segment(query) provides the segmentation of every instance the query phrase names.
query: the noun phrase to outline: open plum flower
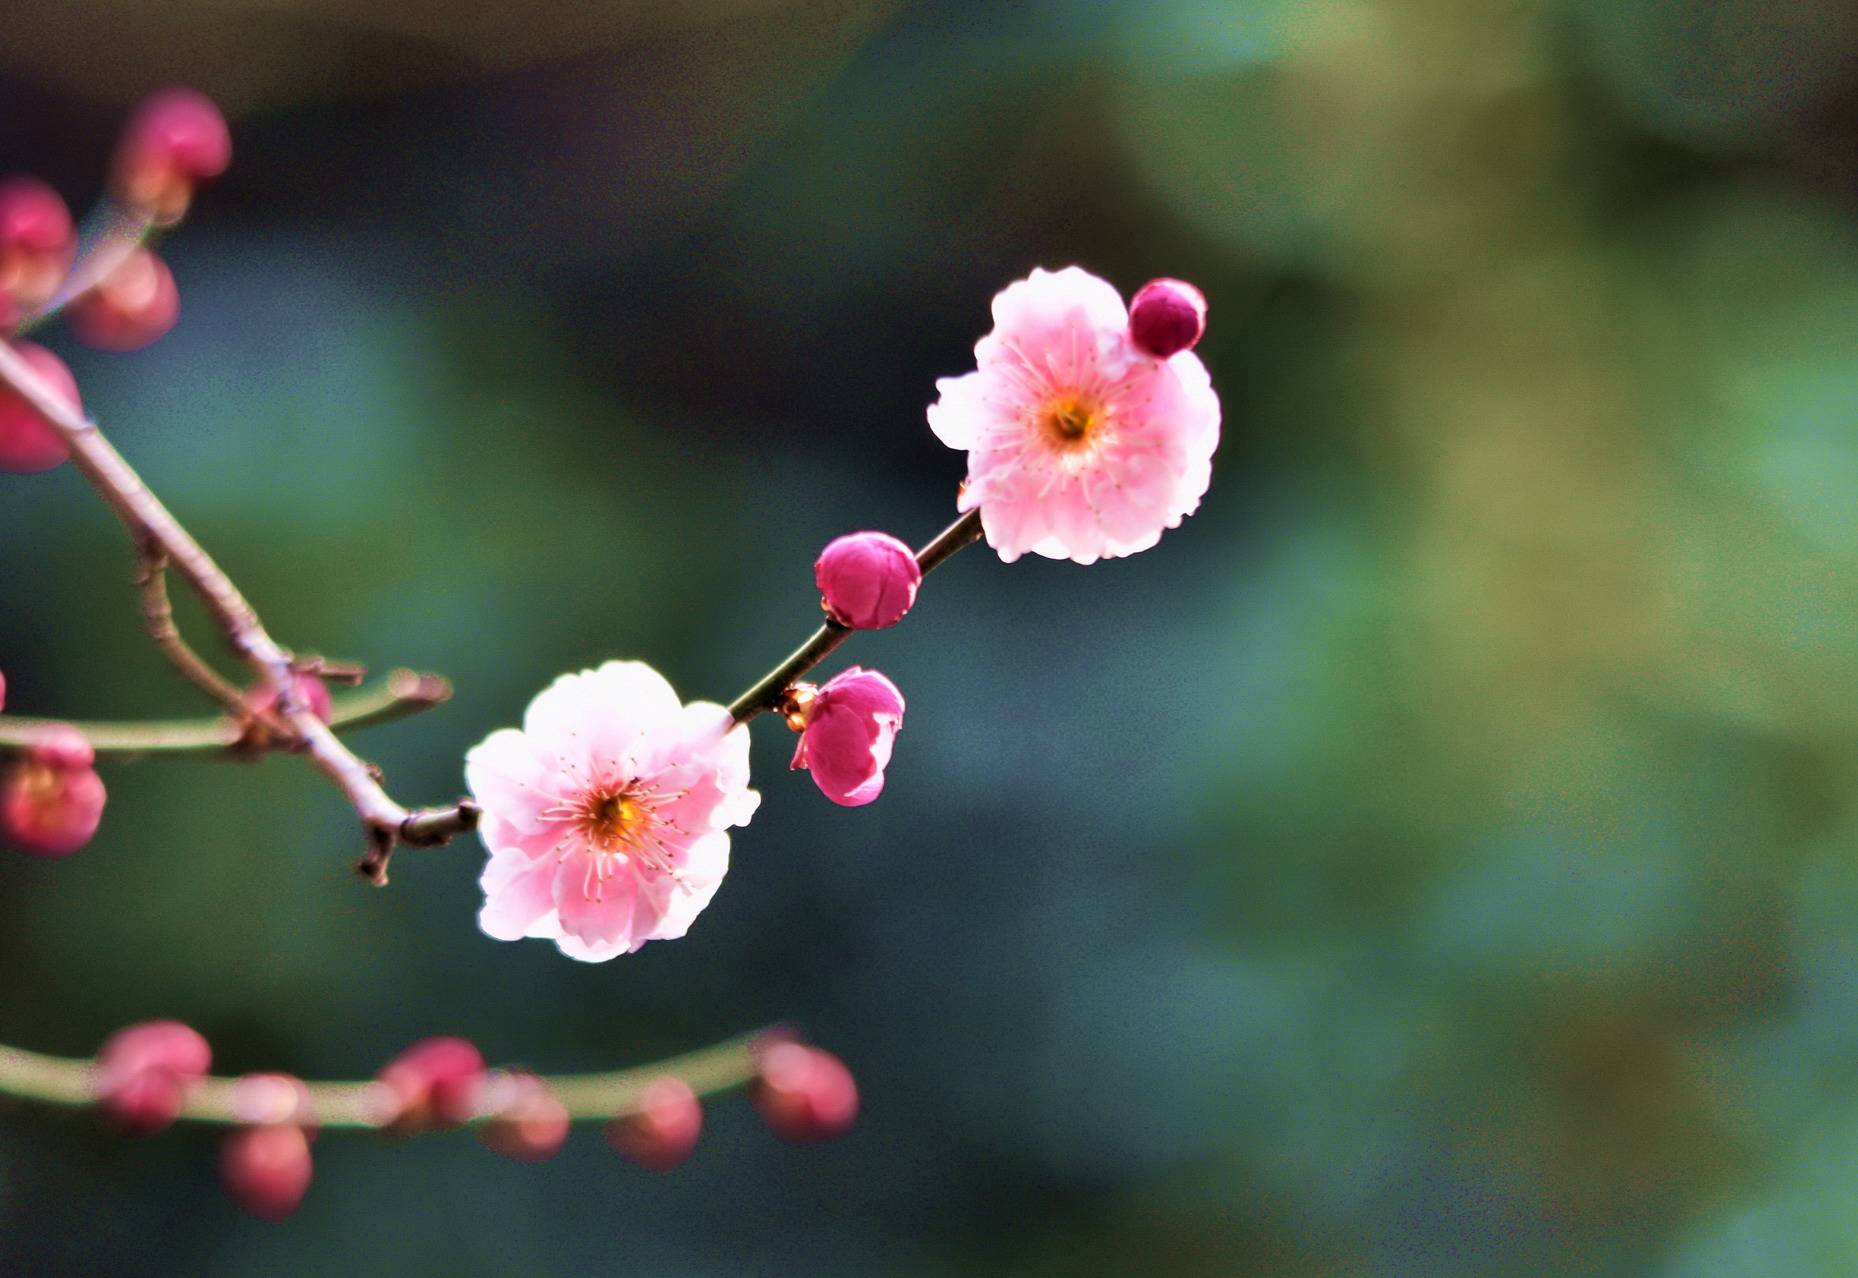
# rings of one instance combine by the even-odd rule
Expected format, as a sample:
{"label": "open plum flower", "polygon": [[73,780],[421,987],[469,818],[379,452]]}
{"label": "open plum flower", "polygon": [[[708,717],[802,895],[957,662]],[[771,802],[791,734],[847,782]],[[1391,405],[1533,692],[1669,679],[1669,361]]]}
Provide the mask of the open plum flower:
{"label": "open plum flower", "polygon": [[928,423],[944,444],[969,451],[969,475],[958,503],[961,511],[979,509],[987,542],[1009,563],[1027,552],[1086,564],[1147,549],[1196,509],[1211,480],[1211,459],[1220,435],[1220,406],[1203,363],[1188,349],[1160,358],[1136,344],[1128,311],[1113,286],[1075,266],[1055,272],[1037,269],[993,299],[994,329],[976,345],[977,371],[938,381],[939,400],[928,408]]}
{"label": "open plum flower", "polygon": [[496,731],[466,755],[466,779],[483,812],[480,831],[491,856],[480,881],[487,895],[479,925],[495,939],[549,938],[569,957],[596,962],[637,949],[649,940],[681,937],[714,894],[729,865],[729,827],[747,823],[760,799],[749,787],[748,733],[722,707],[705,701],[682,705],[667,680],[642,662],[609,662],[595,670],[563,676],[531,701],[522,728]]}

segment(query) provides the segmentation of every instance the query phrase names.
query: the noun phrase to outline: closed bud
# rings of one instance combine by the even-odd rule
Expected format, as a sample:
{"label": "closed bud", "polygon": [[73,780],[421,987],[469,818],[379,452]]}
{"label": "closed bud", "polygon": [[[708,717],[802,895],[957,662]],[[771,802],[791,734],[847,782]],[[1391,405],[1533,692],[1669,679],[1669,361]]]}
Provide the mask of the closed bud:
{"label": "closed bud", "polygon": [[223,1183],[236,1202],[252,1215],[274,1222],[289,1217],[299,1206],[311,1182],[313,1170],[308,1136],[301,1127],[287,1123],[243,1127],[232,1132],[222,1144],[219,1165]]}
{"label": "closed bud", "polygon": [[179,1114],[187,1097],[211,1065],[211,1049],[203,1037],[190,1027],[177,1021],[160,1021],[133,1025],[115,1033],[99,1050],[93,1084],[98,1103],[114,1125],[126,1133],[145,1134],[166,1128]]}
{"label": "closed bud", "polygon": [[469,1120],[476,1114],[479,1088],[486,1074],[484,1058],[475,1046],[462,1038],[441,1036],[424,1039],[409,1047],[381,1070],[377,1080],[393,1094],[391,1129],[402,1133],[456,1126]]}
{"label": "closed bud", "polygon": [[634,1112],[615,1118],[605,1129],[610,1144],[621,1154],[650,1171],[669,1171],[685,1161],[696,1145],[702,1127],[702,1110],[696,1095],[682,1079],[666,1076],[646,1085]]}
{"label": "closed bud", "polygon": [[1130,336],[1135,345],[1146,353],[1159,359],[1166,359],[1197,344],[1205,330],[1207,307],[1203,294],[1195,286],[1179,280],[1164,278],[1151,281],[1136,292],[1130,306]]}
{"label": "closed bud", "polygon": [[849,1069],[833,1054],[796,1042],[774,1042],[761,1049],[757,1076],[750,1087],[751,1100],[761,1117],[778,1136],[797,1143],[817,1142],[841,1135],[851,1127],[858,1111],[858,1090]]}
{"label": "closed bud", "polygon": [[530,1074],[513,1072],[496,1075],[486,1081],[483,1096],[484,1106],[493,1116],[479,1128],[480,1139],[492,1150],[517,1162],[543,1161],[553,1156],[565,1142],[571,1121],[567,1111],[542,1080]]}
{"label": "closed bud", "polygon": [[[14,177],[0,183],[0,292],[18,307],[36,307],[51,298],[66,275],[74,255],[75,239],[71,218],[63,199],[42,181],[27,177]],[[17,310],[5,327],[11,328],[18,320]]]}
{"label": "closed bud", "polygon": [[[55,429],[41,418],[35,409],[9,387],[0,386],[0,471],[31,473],[49,470],[69,458],[69,449]],[[32,343],[18,343],[13,349],[54,395],[75,410],[82,408],[76,380],[62,361],[49,350]]]}
{"label": "closed bud", "polygon": [[868,531],[841,536],[828,544],[815,563],[815,574],[824,609],[841,625],[854,628],[883,628],[897,624],[913,605],[923,577],[915,555],[907,545],[887,533]]}
{"label": "closed bud", "polygon": [[216,106],[202,94],[188,89],[169,89],[145,100],[127,125],[114,163],[113,180],[118,199],[157,223],[168,224],[179,220],[186,212],[198,182],[223,174],[231,160],[231,141],[226,121]]}
{"label": "closed bud", "polygon": [[166,334],[177,321],[180,303],[177,286],[168,265],[147,249],[137,249],[104,281],[71,304],[66,313],[67,324],[78,339],[97,350],[127,352],[142,349]]}
{"label": "closed bud", "polygon": [[[326,724],[332,718],[332,698],[327,686],[322,679],[305,672],[292,675],[292,688],[299,702],[315,717]],[[255,716],[270,716],[276,711],[278,694],[266,684],[246,689],[242,699]],[[278,744],[269,728],[257,718],[247,726],[242,744],[257,749],[268,749]]]}
{"label": "closed bud", "polygon": [[58,725],[45,730],[23,755],[0,776],[0,839],[31,855],[55,859],[77,851],[89,842],[99,826],[107,795],[102,780],[91,766],[95,754],[87,741],[74,728]]}

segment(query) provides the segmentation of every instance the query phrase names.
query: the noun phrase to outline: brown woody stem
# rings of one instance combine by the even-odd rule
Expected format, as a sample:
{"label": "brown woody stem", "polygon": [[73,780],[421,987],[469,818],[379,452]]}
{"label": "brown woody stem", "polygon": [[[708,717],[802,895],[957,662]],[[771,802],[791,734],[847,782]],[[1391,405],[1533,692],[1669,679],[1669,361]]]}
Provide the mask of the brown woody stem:
{"label": "brown woody stem", "polygon": [[[795,651],[730,705],[729,712],[736,723],[745,723],[760,714],[777,708],[794,683],[819,664],[848,638],[855,630],[830,619]],[[964,514],[916,553],[919,568],[925,576],[956,553],[981,537],[982,528],[978,509]]]}

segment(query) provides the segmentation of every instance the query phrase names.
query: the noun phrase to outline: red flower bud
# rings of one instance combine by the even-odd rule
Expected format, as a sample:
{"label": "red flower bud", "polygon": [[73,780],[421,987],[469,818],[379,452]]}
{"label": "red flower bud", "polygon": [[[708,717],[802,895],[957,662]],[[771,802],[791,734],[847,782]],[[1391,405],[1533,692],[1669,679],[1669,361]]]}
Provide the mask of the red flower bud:
{"label": "red flower bud", "polygon": [[[68,458],[69,450],[57,432],[39,416],[35,409],[8,387],[0,387],[0,471],[32,473],[50,469]],[[35,344],[19,343],[13,349],[56,396],[74,409],[81,409],[81,402],[75,379],[63,362],[48,350]]]}
{"label": "red flower bud", "polygon": [[697,1143],[702,1124],[702,1109],[695,1094],[682,1079],[666,1076],[647,1085],[634,1112],[615,1118],[606,1128],[607,1139],[618,1152],[649,1171],[669,1171],[685,1161]]}
{"label": "red flower bud", "polygon": [[103,282],[71,304],[65,315],[72,333],[89,346],[106,351],[125,352],[143,349],[167,333],[178,319],[180,300],[171,270],[159,257],[145,249],[137,249]]}
{"label": "red flower bud", "polygon": [[0,673],[0,710],[4,710],[4,702],[6,685],[4,675]]}
{"label": "red flower bud", "polygon": [[829,1052],[794,1042],[776,1042],[761,1049],[758,1074],[750,1088],[751,1101],[766,1123],[779,1136],[793,1142],[816,1142],[841,1135],[852,1125],[859,1105],[855,1080],[843,1062]]}
{"label": "red flower bud", "polygon": [[114,164],[113,179],[118,199],[162,224],[172,223],[184,215],[198,181],[219,176],[231,162],[231,140],[224,117],[209,99],[190,89],[170,89],[148,98],[127,124]]}
{"label": "red flower bud", "polygon": [[57,724],[45,730],[23,756],[0,776],[0,838],[28,854],[49,858],[66,856],[87,844],[99,826],[106,799],[104,783],[91,766],[95,754],[86,740],[73,728]]}
{"label": "red flower bud", "polygon": [[476,1114],[478,1093],[486,1073],[484,1059],[476,1046],[458,1037],[431,1037],[413,1044],[382,1069],[377,1078],[392,1093],[394,1101],[392,1130],[404,1132],[455,1126],[467,1121]]}
{"label": "red flower bud", "polygon": [[115,1126],[128,1133],[143,1134],[163,1129],[177,1117],[188,1094],[210,1068],[211,1049],[203,1037],[187,1025],[174,1021],[158,1021],[127,1027],[108,1039],[98,1053],[94,1087],[99,1104]]}
{"label": "red flower bud", "polygon": [[1130,333],[1135,346],[1161,360],[1192,348],[1200,339],[1205,329],[1207,306],[1201,291],[1185,281],[1163,278],[1150,281],[1135,294],[1130,307]]}
{"label": "red flower bud", "polygon": [[[52,297],[69,269],[76,246],[72,221],[63,199],[45,183],[30,177],[15,177],[0,183],[0,292],[19,307],[35,307]],[[16,313],[6,327],[18,322]]]}
{"label": "red flower bud", "polygon": [[907,545],[887,533],[868,531],[838,537],[825,547],[815,564],[816,583],[821,592],[823,608],[841,625],[857,628],[882,628],[897,624],[913,605],[923,576],[914,554]]}
{"label": "red flower bud", "polygon": [[222,1144],[219,1165],[223,1182],[233,1198],[247,1211],[263,1220],[278,1221],[290,1216],[299,1206],[312,1180],[312,1164],[307,1133],[295,1124],[283,1123],[243,1127],[232,1132]]}
{"label": "red flower bud", "polygon": [[543,1161],[553,1156],[565,1141],[571,1121],[567,1111],[542,1080],[530,1074],[511,1072],[490,1077],[483,1088],[483,1105],[494,1114],[479,1130],[483,1143],[496,1152],[519,1162]]}

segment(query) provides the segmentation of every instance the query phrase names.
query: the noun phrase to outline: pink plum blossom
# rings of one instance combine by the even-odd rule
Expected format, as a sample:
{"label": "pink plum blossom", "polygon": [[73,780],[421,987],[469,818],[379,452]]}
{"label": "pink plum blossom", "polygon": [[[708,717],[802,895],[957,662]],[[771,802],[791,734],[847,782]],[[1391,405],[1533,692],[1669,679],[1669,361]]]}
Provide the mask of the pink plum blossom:
{"label": "pink plum blossom", "polygon": [[648,940],[680,938],[712,897],[728,867],[729,827],[747,823],[760,799],[749,783],[749,734],[720,706],[702,701],[683,706],[668,682],[647,664],[615,661],[590,671],[565,675],[531,701],[522,728],[496,731],[466,755],[467,782],[483,812],[480,833],[491,855],[480,881],[487,895],[479,925],[494,939],[547,938],[576,960],[600,961],[640,948]]}
{"label": "pink plum blossom", "polygon": [[969,474],[958,503],[961,510],[979,509],[987,541],[1008,563],[1028,552],[1087,564],[1148,549],[1196,509],[1210,482],[1212,456],[1219,442],[1220,406],[1203,363],[1187,349],[1160,359],[1143,351],[1132,338],[1128,311],[1114,287],[1076,266],[1054,272],[1037,269],[993,299],[994,329],[976,345],[977,371],[938,381],[939,400],[928,408],[928,423],[944,444],[969,451]]}
{"label": "pink plum blossom", "polygon": [[861,806],[874,801],[883,790],[885,769],[891,757],[896,735],[902,725],[905,702],[897,686],[881,673],[852,666],[841,672],[821,687],[797,698],[797,718],[803,730],[790,769],[807,768],[825,797],[844,806]]}

